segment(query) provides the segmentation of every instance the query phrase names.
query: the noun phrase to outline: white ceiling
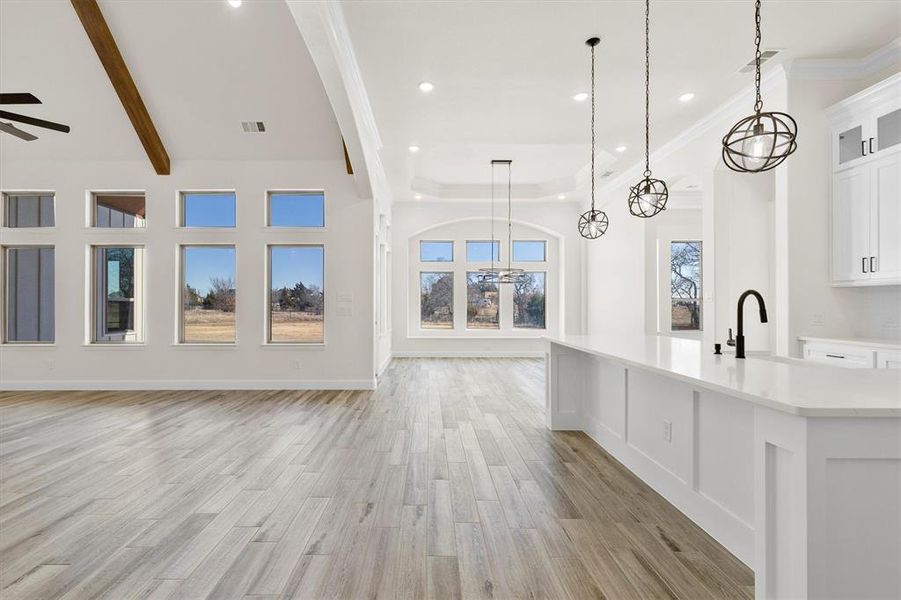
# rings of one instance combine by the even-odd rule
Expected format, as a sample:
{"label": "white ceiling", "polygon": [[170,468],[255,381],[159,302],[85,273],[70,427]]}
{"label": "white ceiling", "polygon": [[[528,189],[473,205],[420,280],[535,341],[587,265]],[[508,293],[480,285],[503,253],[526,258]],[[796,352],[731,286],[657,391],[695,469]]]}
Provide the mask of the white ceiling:
{"label": "white ceiling", "polygon": [[[286,4],[280,1],[246,0],[241,8],[233,9],[223,0],[184,1],[132,0],[101,2],[101,8],[176,169],[178,159],[337,159],[342,157],[340,133],[322,83]],[[22,125],[41,137],[30,143],[0,134],[0,151],[5,159],[145,159],[145,154],[83,28],[68,0],[1,0],[0,5],[0,92],[34,92],[44,103],[39,106],[10,106],[5,109],[68,124],[73,132],[64,134]],[[240,124],[243,120],[265,121],[266,134],[243,134]]]}
{"label": "white ceiling", "polygon": [[[388,1],[375,2],[343,1],[342,6],[384,146],[381,155],[396,200],[411,200],[417,192],[429,197],[458,198],[484,193],[491,158],[514,159],[514,178],[524,193],[552,197],[575,190],[578,172],[589,160],[589,102],[576,103],[571,96],[589,89],[589,52],[583,41],[597,34],[603,39],[597,51],[598,141],[605,167],[621,172],[643,158],[644,1]],[[753,1],[659,0],[652,3],[652,150],[752,83],[753,75],[737,73],[753,56]],[[896,0],[830,0],[788,1],[766,0],[763,7],[763,47],[782,50],[770,64],[798,58],[861,58],[901,35],[901,3]],[[435,91],[423,95],[416,87],[421,80],[435,84]],[[697,97],[685,105],[676,98],[689,90]],[[619,144],[629,147],[622,155],[614,151]],[[410,154],[409,145],[421,146],[420,153]]]}

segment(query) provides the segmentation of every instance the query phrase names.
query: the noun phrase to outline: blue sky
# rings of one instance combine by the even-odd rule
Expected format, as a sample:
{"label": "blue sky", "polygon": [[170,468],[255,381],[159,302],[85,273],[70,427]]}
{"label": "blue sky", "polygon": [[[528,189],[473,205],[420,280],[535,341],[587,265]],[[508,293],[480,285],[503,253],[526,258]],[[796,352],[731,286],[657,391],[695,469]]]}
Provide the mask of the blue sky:
{"label": "blue sky", "polygon": [[235,281],[235,251],[233,247],[188,246],[184,248],[184,272],[185,282],[197,290],[202,296],[210,290],[210,279],[215,277],[220,278],[230,278]]}
{"label": "blue sky", "polygon": [[271,250],[271,272],[272,288],[292,287],[298,282],[302,282],[305,286],[314,285],[322,289],[323,285],[323,267],[324,249],[319,246],[273,246]]}
{"label": "blue sky", "polygon": [[270,193],[270,203],[269,212],[270,225],[276,227],[324,227],[324,196],[321,192],[300,194],[296,193]]}
{"label": "blue sky", "polygon": [[235,216],[235,193],[227,193],[209,194],[211,193],[196,194],[186,193],[183,200],[184,222],[184,227],[235,227],[236,223]]}

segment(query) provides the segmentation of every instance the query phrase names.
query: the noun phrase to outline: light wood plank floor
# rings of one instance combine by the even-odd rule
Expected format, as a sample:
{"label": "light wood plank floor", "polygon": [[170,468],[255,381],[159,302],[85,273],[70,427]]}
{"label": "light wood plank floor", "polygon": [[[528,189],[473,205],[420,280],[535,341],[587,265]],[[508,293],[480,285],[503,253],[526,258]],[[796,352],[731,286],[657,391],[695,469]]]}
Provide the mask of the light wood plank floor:
{"label": "light wood plank floor", "polygon": [[582,434],[549,432],[543,424],[544,362],[510,359],[405,359],[392,362],[377,392],[228,391],[190,392],[57,392],[0,394],[0,593],[2,600],[41,598],[253,599],[322,598],[752,598],[753,573]]}

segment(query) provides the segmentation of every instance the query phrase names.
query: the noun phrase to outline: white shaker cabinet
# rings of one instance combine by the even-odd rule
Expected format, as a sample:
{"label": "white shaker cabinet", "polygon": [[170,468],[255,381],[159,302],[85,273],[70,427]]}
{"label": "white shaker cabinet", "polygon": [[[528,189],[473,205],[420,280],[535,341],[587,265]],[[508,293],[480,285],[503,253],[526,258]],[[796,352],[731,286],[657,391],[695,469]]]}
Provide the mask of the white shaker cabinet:
{"label": "white shaker cabinet", "polygon": [[838,286],[884,285],[901,284],[901,75],[896,75],[832,107],[828,112],[832,123],[833,155],[831,265],[832,284]]}

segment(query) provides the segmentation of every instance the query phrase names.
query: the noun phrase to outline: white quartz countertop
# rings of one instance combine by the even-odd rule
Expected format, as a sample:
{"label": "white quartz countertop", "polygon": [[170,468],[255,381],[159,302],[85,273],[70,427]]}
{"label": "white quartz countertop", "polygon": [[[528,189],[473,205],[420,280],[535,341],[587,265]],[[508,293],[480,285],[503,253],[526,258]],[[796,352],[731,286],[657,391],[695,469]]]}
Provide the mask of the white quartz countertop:
{"label": "white quartz countertop", "polygon": [[889,340],[861,338],[830,338],[811,336],[799,336],[798,340],[810,342],[832,343],[842,345],[851,345],[882,349],[897,350],[901,349],[901,342],[894,342]]}
{"label": "white quartz countertop", "polygon": [[776,359],[750,354],[743,360],[736,359],[733,354],[716,355],[698,340],[660,336],[564,336],[545,337],[549,342],[620,362],[626,365],[661,373],[703,388],[733,396],[788,413],[809,417],[901,417],[901,369],[857,369],[838,367],[793,359]]}

